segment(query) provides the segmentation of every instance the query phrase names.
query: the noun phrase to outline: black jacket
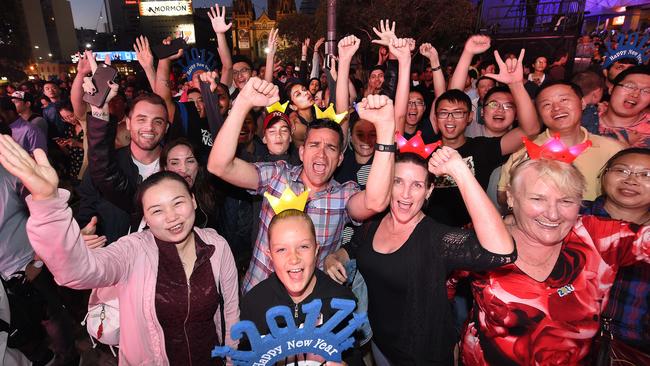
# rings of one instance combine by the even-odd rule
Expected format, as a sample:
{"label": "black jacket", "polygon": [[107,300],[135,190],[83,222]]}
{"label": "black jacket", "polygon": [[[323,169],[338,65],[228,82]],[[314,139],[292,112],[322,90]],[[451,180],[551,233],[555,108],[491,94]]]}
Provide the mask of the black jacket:
{"label": "black jacket", "polygon": [[98,216],[98,234],[106,235],[109,243],[115,241],[122,236],[128,234],[129,228],[135,221],[140,221],[133,214],[135,210],[134,197],[137,186],[142,180],[139,174],[137,166],[133,163],[129,146],[115,150],[114,143],[116,129],[116,121],[112,120],[108,122],[98,119],[88,113],[87,122],[88,153],[89,165],[83,179],[77,190],[81,200],[79,209],[75,217],[82,228],[94,215]]}

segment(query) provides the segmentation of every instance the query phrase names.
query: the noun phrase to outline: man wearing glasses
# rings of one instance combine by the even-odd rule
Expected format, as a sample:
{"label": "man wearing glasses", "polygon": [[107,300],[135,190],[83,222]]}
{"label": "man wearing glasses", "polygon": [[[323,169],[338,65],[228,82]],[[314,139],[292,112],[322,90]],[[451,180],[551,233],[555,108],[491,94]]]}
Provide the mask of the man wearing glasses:
{"label": "man wearing glasses", "polygon": [[[471,100],[463,91],[456,89],[449,90],[441,95],[435,102],[434,122],[440,132],[443,145],[456,149],[468,165],[483,188],[487,191],[492,172],[506,160],[508,156],[523,146],[522,137],[536,135],[540,128],[533,104],[525,90],[524,86],[522,61],[523,52],[519,60],[509,61],[507,64],[497,57],[500,71],[499,75],[491,74],[489,77],[509,87],[499,93],[486,92],[486,107],[482,113],[495,133],[491,136],[466,137],[465,131],[474,119]],[[433,191],[426,209],[426,214],[440,222],[453,226],[465,226],[471,222],[468,212],[455,182],[446,176],[436,178]],[[520,123],[517,128],[509,129],[516,115]]]}
{"label": "man wearing glasses", "polygon": [[233,58],[233,85],[235,90],[231,92],[231,98],[234,100],[240,91],[248,81],[252,75],[253,66],[251,60],[244,56],[240,55],[234,55]]}
{"label": "man wearing glasses", "polygon": [[618,74],[613,83],[608,110],[599,118],[597,125],[589,128],[589,132],[615,138],[628,147],[635,147],[650,148],[650,114],[645,112],[650,105],[650,68],[646,66],[634,66]]}

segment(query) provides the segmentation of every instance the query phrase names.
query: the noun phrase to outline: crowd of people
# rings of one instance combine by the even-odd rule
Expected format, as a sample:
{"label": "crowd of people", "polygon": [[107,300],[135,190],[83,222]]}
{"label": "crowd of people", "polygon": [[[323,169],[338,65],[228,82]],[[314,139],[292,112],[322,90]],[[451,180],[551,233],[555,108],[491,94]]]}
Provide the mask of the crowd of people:
{"label": "crowd of people", "polygon": [[[269,332],[265,311],[277,305],[289,305],[297,325],[305,321],[302,305],[321,298],[321,322],[335,314],[328,301],[335,298],[356,300],[358,312],[368,312],[369,323],[356,333],[354,346],[343,354],[342,364],[311,354],[291,355],[280,365],[587,365],[610,359],[639,365],[650,363],[650,67],[634,58],[618,58],[603,68],[569,73],[566,52],[546,56],[530,50],[503,54],[487,35],[470,35],[456,64],[442,64],[436,48],[399,34],[399,24],[381,20],[376,28],[377,64],[357,67],[361,40],[352,34],[339,40],[335,64],[320,52],[325,39],[304,41],[299,65],[276,58],[281,33],[270,31],[266,63],[258,65],[228,49],[225,7],[213,6],[208,13],[216,37],[219,67],[213,70],[202,64],[181,75],[173,65],[187,49],[157,60],[146,36],[133,41],[142,73],[109,81],[106,101],[98,106],[86,103],[83,95],[99,88],[91,78],[99,67],[91,50],[80,54],[74,79],[4,85],[0,90],[0,273],[5,296],[0,296],[0,363],[8,365],[78,365],[81,358],[74,339],[89,303],[113,294],[120,325],[103,323],[89,335],[102,344],[104,333],[119,328],[119,364],[124,365],[205,365],[229,363],[210,356],[216,344],[250,351],[253,341],[231,337],[230,329],[238,320],[251,320],[263,335]],[[304,199],[302,206],[279,210],[274,202],[289,193]],[[415,69],[417,52],[428,62],[422,70]]]}

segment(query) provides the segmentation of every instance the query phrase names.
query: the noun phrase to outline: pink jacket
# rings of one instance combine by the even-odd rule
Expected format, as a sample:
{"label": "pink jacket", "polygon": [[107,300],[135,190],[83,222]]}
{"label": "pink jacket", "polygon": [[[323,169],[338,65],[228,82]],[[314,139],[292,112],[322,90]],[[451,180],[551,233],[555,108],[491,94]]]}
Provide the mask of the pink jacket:
{"label": "pink jacket", "polygon": [[[67,204],[70,193],[60,189],[58,198],[35,202],[30,195],[26,199],[31,214],[27,223],[28,236],[35,251],[44,261],[58,284],[75,289],[90,289],[117,285],[119,292],[120,316],[119,364],[124,365],[169,365],[165,347],[163,331],[155,313],[155,294],[158,265],[158,250],[150,230],[122,237],[116,242],[104,248],[89,250],[83,242],[77,222],[73,219],[71,210]],[[220,281],[225,303],[226,345],[237,346],[230,336],[230,327],[239,319],[237,271],[231,251],[226,241],[213,230],[195,228],[195,232],[206,243],[216,247],[215,253],[210,259],[216,282]],[[214,317],[217,332],[221,331],[219,310]]]}

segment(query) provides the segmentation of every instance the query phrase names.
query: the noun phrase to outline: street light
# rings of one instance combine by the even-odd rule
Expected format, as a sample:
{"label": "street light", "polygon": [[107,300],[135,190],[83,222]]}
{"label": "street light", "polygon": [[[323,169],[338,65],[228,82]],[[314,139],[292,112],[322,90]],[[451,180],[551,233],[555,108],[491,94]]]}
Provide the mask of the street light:
{"label": "street light", "polygon": [[48,56],[51,57],[53,56],[52,53],[48,53]]}
{"label": "street light", "polygon": [[39,49],[39,46],[37,45],[34,46],[35,49]]}
{"label": "street light", "polygon": [[270,50],[269,51],[269,47],[265,47],[264,49],[264,53],[267,54],[268,54]]}
{"label": "street light", "polygon": [[91,48],[93,46],[89,43],[86,43],[85,47],[87,48]]}

